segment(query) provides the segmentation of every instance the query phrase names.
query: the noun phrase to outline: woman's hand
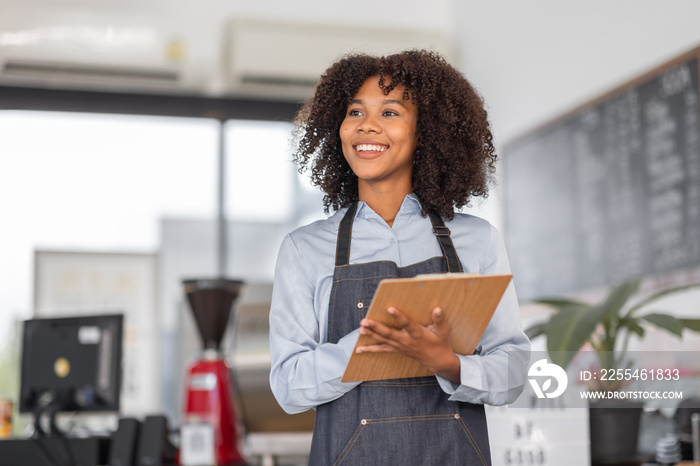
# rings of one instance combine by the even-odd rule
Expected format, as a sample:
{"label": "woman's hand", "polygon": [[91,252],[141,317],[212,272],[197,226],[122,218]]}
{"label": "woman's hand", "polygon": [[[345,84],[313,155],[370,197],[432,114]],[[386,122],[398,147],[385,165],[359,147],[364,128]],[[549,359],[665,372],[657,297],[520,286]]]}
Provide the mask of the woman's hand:
{"label": "woman's hand", "polygon": [[359,334],[372,337],[378,343],[358,347],[356,352],[398,352],[418,361],[435,373],[456,383],[460,383],[460,360],[451,348],[450,329],[440,308],[434,308],[431,315],[432,323],[426,326],[420,324],[410,319],[403,313],[394,307],[390,307],[386,310],[396,321],[400,328],[394,328],[377,321],[365,318],[360,323]]}

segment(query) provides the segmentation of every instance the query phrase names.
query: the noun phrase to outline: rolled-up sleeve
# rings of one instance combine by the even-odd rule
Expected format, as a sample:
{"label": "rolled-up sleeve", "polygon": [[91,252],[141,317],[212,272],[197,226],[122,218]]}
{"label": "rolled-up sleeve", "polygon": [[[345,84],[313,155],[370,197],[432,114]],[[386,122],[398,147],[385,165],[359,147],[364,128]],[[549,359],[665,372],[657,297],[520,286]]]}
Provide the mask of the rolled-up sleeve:
{"label": "rolled-up sleeve", "polygon": [[[486,329],[479,344],[480,350],[479,354],[469,355],[458,355],[461,363],[461,379],[459,385],[437,375],[439,382],[443,390],[450,395],[450,400],[495,405],[502,405],[514,402],[523,390],[530,350],[530,342],[523,330],[517,298],[512,280]],[[480,265],[480,275],[509,274],[510,268],[505,248],[500,233],[491,225],[489,241]]]}
{"label": "rolled-up sleeve", "polygon": [[270,314],[270,345],[271,361],[270,384],[273,394],[282,408],[289,414],[302,412],[338,398],[353,388],[358,383],[344,383],[340,381],[358,337],[358,330],[353,331],[336,343],[321,342],[319,315],[314,303],[318,301],[317,286],[307,276],[301,256],[290,235],[286,235],[282,243],[276,267]]}

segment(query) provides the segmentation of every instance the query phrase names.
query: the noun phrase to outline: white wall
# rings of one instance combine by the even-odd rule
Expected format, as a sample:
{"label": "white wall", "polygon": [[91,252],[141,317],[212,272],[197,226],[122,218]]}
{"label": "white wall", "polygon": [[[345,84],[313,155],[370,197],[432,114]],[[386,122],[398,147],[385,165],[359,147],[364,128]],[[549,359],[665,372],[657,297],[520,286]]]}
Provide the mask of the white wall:
{"label": "white wall", "polygon": [[463,69],[481,91],[488,104],[499,141],[505,142],[521,133],[611,89],[669,59],[700,44],[700,2],[693,0],[672,0],[660,2],[656,0],[590,0],[583,2],[564,2],[556,0],[497,0],[493,1],[468,0],[455,2],[457,36],[461,50],[460,56]]}

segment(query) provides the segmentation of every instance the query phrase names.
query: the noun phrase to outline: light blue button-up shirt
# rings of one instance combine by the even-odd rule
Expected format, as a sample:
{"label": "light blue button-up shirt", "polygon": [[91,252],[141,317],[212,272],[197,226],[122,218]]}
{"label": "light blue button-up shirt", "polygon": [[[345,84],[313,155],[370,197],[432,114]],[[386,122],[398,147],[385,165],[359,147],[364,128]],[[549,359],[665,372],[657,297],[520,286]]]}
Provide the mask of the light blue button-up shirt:
{"label": "light blue button-up shirt", "polygon": [[[281,246],[276,267],[270,315],[271,389],[282,408],[289,413],[302,412],[338,398],[359,384],[340,381],[359,334],[357,329],[344,337],[336,344],[327,341],[329,303],[334,269],[337,237],[340,222],[348,209],[343,208],[325,220],[320,220],[298,229],[287,235]],[[449,395],[451,400],[498,405],[513,402],[523,389],[530,344],[523,330],[514,286],[511,281],[480,342],[481,353],[477,355],[459,355],[461,366],[461,383],[457,384],[436,375],[442,389]],[[406,197],[391,227],[364,202],[359,202],[352,230],[350,264],[387,260],[404,267],[442,254],[430,220],[420,214],[421,208],[417,197],[412,194]],[[489,222],[471,215],[456,213],[454,219],[446,223],[465,272],[486,275],[511,273],[501,235]]]}

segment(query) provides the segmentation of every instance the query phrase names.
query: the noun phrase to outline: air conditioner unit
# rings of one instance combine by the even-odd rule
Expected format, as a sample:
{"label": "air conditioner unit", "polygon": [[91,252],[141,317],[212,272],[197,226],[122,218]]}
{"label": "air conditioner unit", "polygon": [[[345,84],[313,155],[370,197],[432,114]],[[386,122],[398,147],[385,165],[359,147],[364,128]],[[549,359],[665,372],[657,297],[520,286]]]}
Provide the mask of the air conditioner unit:
{"label": "air conditioner unit", "polygon": [[[385,54],[411,48],[424,48],[441,52],[449,59],[453,56],[450,38],[440,32],[277,22],[243,19],[226,22],[223,35],[219,42],[210,43],[197,37],[197,30],[177,30],[170,24],[135,26],[127,20],[106,22],[103,17],[98,15],[84,18],[81,23],[67,25],[44,18],[42,27],[27,23],[15,30],[0,30],[0,85],[160,93],[197,93],[211,95],[300,101],[310,96],[320,75],[336,59],[349,52]],[[200,49],[188,49],[192,44]]]}
{"label": "air conditioner unit", "polygon": [[177,59],[179,43],[175,42],[165,42],[155,29],[147,28],[84,25],[29,27],[13,31],[0,31],[0,85],[122,91],[167,91],[182,90],[186,85],[181,64]]}
{"label": "air conditioner unit", "polygon": [[439,52],[449,59],[453,57],[451,39],[440,32],[339,26],[327,24],[307,24],[246,20],[236,20],[231,22],[225,51],[226,87],[229,93],[293,99],[298,100],[311,96],[319,77],[332,63],[346,53],[360,52],[383,55],[407,49],[422,48]]}

